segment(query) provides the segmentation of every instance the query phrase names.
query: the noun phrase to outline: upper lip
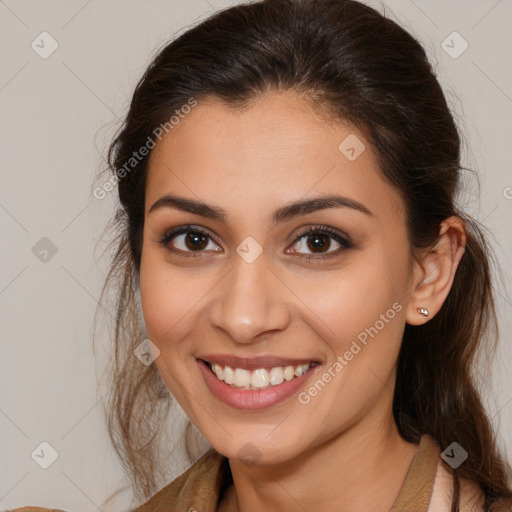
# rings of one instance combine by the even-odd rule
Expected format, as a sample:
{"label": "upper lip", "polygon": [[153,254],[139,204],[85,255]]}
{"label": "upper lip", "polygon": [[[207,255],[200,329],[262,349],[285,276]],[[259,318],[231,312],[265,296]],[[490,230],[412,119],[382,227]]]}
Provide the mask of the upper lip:
{"label": "upper lip", "polygon": [[319,363],[315,360],[310,358],[296,359],[298,358],[288,358],[266,355],[258,356],[249,358],[230,355],[216,354],[206,354],[197,358],[207,362],[219,364],[221,366],[228,366],[231,368],[238,368],[252,370],[263,368],[267,368],[293,366],[312,363]]}

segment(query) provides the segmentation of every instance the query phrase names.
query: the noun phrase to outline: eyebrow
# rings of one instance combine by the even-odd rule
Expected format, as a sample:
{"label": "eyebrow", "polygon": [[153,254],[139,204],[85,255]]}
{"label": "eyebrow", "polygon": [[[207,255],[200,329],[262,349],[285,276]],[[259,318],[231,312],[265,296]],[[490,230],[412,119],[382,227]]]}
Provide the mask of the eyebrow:
{"label": "eyebrow", "polygon": [[[333,208],[349,208],[363,213],[369,216],[373,216],[373,214],[367,207],[355,200],[338,195],[333,194],[311,199],[297,201],[284,205],[273,212],[272,217],[273,223],[283,222],[291,218],[296,216],[309,214],[321,210]],[[226,211],[219,207],[209,205],[203,202],[174,195],[164,195],[155,202],[150,208],[149,213],[164,208],[172,208],[191,213],[225,223],[228,216]]]}

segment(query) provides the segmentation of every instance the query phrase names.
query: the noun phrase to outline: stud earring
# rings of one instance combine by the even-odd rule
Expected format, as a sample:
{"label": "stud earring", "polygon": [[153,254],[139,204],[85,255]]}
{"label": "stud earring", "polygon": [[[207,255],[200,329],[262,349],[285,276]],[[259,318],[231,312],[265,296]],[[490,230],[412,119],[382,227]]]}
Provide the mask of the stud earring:
{"label": "stud earring", "polygon": [[421,315],[425,317],[428,317],[429,315],[429,310],[423,307],[419,307],[421,308],[417,308],[417,312]]}

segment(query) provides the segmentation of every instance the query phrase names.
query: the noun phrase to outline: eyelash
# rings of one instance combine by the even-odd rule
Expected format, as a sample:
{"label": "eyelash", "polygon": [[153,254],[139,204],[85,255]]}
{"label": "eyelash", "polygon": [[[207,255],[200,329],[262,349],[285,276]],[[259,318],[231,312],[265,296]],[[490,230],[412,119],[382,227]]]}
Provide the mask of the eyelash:
{"label": "eyelash", "polygon": [[[317,234],[327,235],[339,243],[342,247],[334,251],[323,254],[310,254],[306,255],[302,253],[294,253],[293,256],[299,258],[304,258],[308,260],[324,259],[336,256],[345,250],[354,247],[348,236],[344,236],[334,229],[324,226],[312,226],[298,233],[291,245],[295,245],[302,238]],[[184,251],[180,249],[174,249],[169,246],[169,242],[176,236],[183,234],[188,234],[192,233],[204,235],[215,241],[215,237],[203,229],[197,228],[190,225],[186,225],[167,231],[158,241],[159,244],[169,251],[184,257],[200,257],[204,251]]]}

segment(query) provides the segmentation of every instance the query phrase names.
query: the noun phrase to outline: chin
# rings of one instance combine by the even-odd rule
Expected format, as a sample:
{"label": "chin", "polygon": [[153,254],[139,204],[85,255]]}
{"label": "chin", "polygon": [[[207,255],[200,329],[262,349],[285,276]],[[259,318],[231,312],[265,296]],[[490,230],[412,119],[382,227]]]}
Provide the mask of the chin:
{"label": "chin", "polygon": [[238,461],[250,467],[258,465],[279,464],[288,462],[301,455],[303,451],[294,439],[289,436],[285,438],[276,437],[270,440],[267,435],[255,436],[247,435],[247,431],[244,435],[234,435],[228,439],[222,440],[217,437],[208,440],[214,449],[229,459],[234,461]]}

